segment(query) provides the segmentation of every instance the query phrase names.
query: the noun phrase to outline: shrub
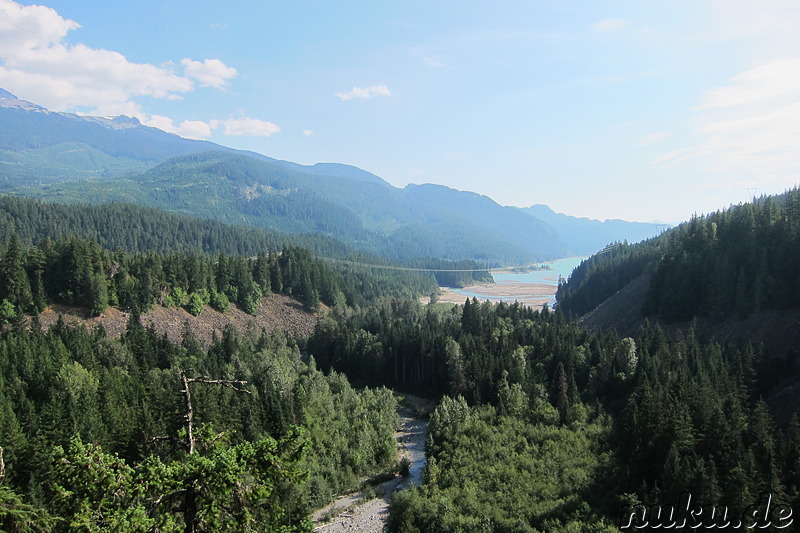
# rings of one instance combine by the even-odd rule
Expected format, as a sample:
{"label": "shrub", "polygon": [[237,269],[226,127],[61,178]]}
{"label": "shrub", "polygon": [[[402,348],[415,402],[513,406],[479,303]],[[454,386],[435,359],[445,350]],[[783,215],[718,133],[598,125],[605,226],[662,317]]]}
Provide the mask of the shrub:
{"label": "shrub", "polygon": [[199,316],[202,312],[204,308],[205,304],[203,297],[197,292],[195,292],[190,295],[189,300],[187,307],[188,312],[194,316]]}

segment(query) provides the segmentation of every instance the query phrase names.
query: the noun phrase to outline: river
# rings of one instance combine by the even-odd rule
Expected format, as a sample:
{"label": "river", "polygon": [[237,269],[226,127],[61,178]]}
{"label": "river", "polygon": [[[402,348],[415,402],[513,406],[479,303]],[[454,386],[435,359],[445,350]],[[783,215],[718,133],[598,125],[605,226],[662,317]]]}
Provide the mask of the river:
{"label": "river", "polygon": [[377,497],[368,498],[364,492],[353,493],[339,497],[336,501],[314,513],[313,518],[315,525],[314,530],[326,533],[383,533],[389,514],[389,504],[393,492],[420,484],[425,463],[425,442],[427,435],[427,421],[419,416],[410,407],[401,407],[398,411],[400,418],[400,425],[395,435],[398,445],[398,455],[407,457],[411,462],[408,477],[397,476],[393,479],[383,483],[373,490]]}

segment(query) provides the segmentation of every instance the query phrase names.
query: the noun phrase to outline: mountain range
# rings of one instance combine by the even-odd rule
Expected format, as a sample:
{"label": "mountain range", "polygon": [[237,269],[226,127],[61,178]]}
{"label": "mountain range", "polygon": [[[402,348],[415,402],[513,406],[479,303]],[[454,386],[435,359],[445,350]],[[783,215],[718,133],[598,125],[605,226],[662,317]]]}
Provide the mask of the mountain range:
{"label": "mountain range", "polygon": [[257,153],[237,150],[206,141],[186,139],[140,123],[137,119],[123,116],[111,118],[92,117],[51,111],[0,89],[0,193],[27,196],[62,203],[132,203],[231,223],[250,225],[290,234],[318,233],[362,250],[399,261],[422,258],[474,259],[491,264],[521,264],[575,255],[586,255],[616,241],[637,241],[659,233],[659,225],[614,220],[603,222],[558,214],[540,204],[523,209],[498,205],[489,197],[432,184],[409,185],[401,189],[360,168],[337,163],[320,163],[310,166],[274,159]]}
{"label": "mountain range", "polygon": [[630,243],[638,242],[654,236],[670,226],[666,224],[635,222],[613,219],[602,221],[585,218],[579,218],[555,212],[546,205],[537,204],[521,210],[539,219],[551,226],[562,237],[569,248],[578,255],[589,255],[598,251],[605,245],[610,243],[626,241]]}

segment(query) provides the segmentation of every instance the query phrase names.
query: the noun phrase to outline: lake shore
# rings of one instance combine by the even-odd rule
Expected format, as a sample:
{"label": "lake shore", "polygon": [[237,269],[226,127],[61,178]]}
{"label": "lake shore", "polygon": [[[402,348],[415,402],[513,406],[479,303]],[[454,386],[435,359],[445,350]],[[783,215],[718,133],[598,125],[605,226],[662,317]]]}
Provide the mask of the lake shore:
{"label": "lake shore", "polygon": [[499,281],[494,283],[471,285],[458,290],[447,287],[440,287],[439,302],[463,304],[467,298],[474,294],[477,299],[481,301],[487,300],[491,302],[497,302],[504,301],[508,303],[518,302],[529,307],[540,308],[547,304],[551,307],[558,286],[549,284],[535,284],[512,281]]}

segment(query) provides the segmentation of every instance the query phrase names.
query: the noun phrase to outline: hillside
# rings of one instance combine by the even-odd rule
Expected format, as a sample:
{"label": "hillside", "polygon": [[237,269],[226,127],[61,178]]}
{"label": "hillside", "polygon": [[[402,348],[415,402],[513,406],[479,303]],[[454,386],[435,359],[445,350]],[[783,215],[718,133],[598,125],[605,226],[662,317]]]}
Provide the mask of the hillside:
{"label": "hillside", "polygon": [[762,198],[756,201],[693,219],[655,238],[633,245],[622,244],[609,247],[585,261],[574,271],[569,282],[559,287],[558,302],[563,312],[577,316],[585,315],[644,273],[651,274],[642,306],[642,316],[659,318],[666,323],[684,322],[703,317],[717,323],[733,318],[743,320],[753,314],[769,310],[783,311],[800,307],[800,263],[800,190],[794,189],[781,195]]}
{"label": "hillside", "polygon": [[[194,316],[182,308],[156,306],[139,317],[140,324],[145,327],[152,327],[158,335],[165,335],[173,344],[180,345],[188,331],[205,350],[211,345],[214,338],[221,339],[226,327],[231,326],[243,335],[249,335],[255,343],[262,333],[282,332],[291,337],[304,337],[311,334],[319,318],[317,314],[308,311],[296,300],[284,295],[272,294],[261,299],[255,312],[251,315],[233,305],[222,313],[206,305],[200,315]],[[108,307],[102,315],[93,317],[86,308],[53,304],[39,314],[37,319],[44,332],[60,319],[69,325],[79,325],[91,330],[101,326],[109,338],[116,339],[125,333],[131,313]]]}
{"label": "hillside", "polygon": [[608,248],[586,260],[576,269],[569,281],[559,287],[557,296],[560,312],[580,318],[581,326],[591,331],[614,331],[621,336],[636,337],[645,324],[657,324],[668,334],[678,339],[693,336],[709,341],[754,347],[758,352],[758,385],[777,421],[785,425],[800,406],[800,265],[800,190],[794,189],[781,195],[761,198],[753,202],[693,219],[655,238],[633,245],[619,245]]}
{"label": "hillside", "polygon": [[782,355],[792,353],[800,343],[800,309],[796,308],[787,310],[766,310],[753,313],[743,320],[735,317],[730,317],[720,322],[711,320],[706,317],[695,317],[691,320],[669,323],[657,316],[645,316],[644,310],[652,275],[645,272],[634,279],[617,292],[579,319],[581,326],[592,331],[614,331],[623,337],[635,337],[646,319],[651,323],[656,323],[668,333],[673,334],[691,329],[702,339],[715,339],[720,342],[739,343],[749,342],[757,346],[763,346],[769,354]]}
{"label": "hillside", "polygon": [[570,253],[556,233],[542,222],[497,204],[489,198],[435,186],[408,187],[402,191],[380,182],[348,177],[307,173],[278,162],[222,152],[206,152],[171,159],[145,172],[118,179],[71,181],[21,189],[19,193],[59,202],[128,202],[183,214],[215,219],[228,223],[250,225],[284,233],[314,233],[334,238],[362,251],[401,260],[429,257],[456,259],[468,258],[516,264],[559,257]]}

